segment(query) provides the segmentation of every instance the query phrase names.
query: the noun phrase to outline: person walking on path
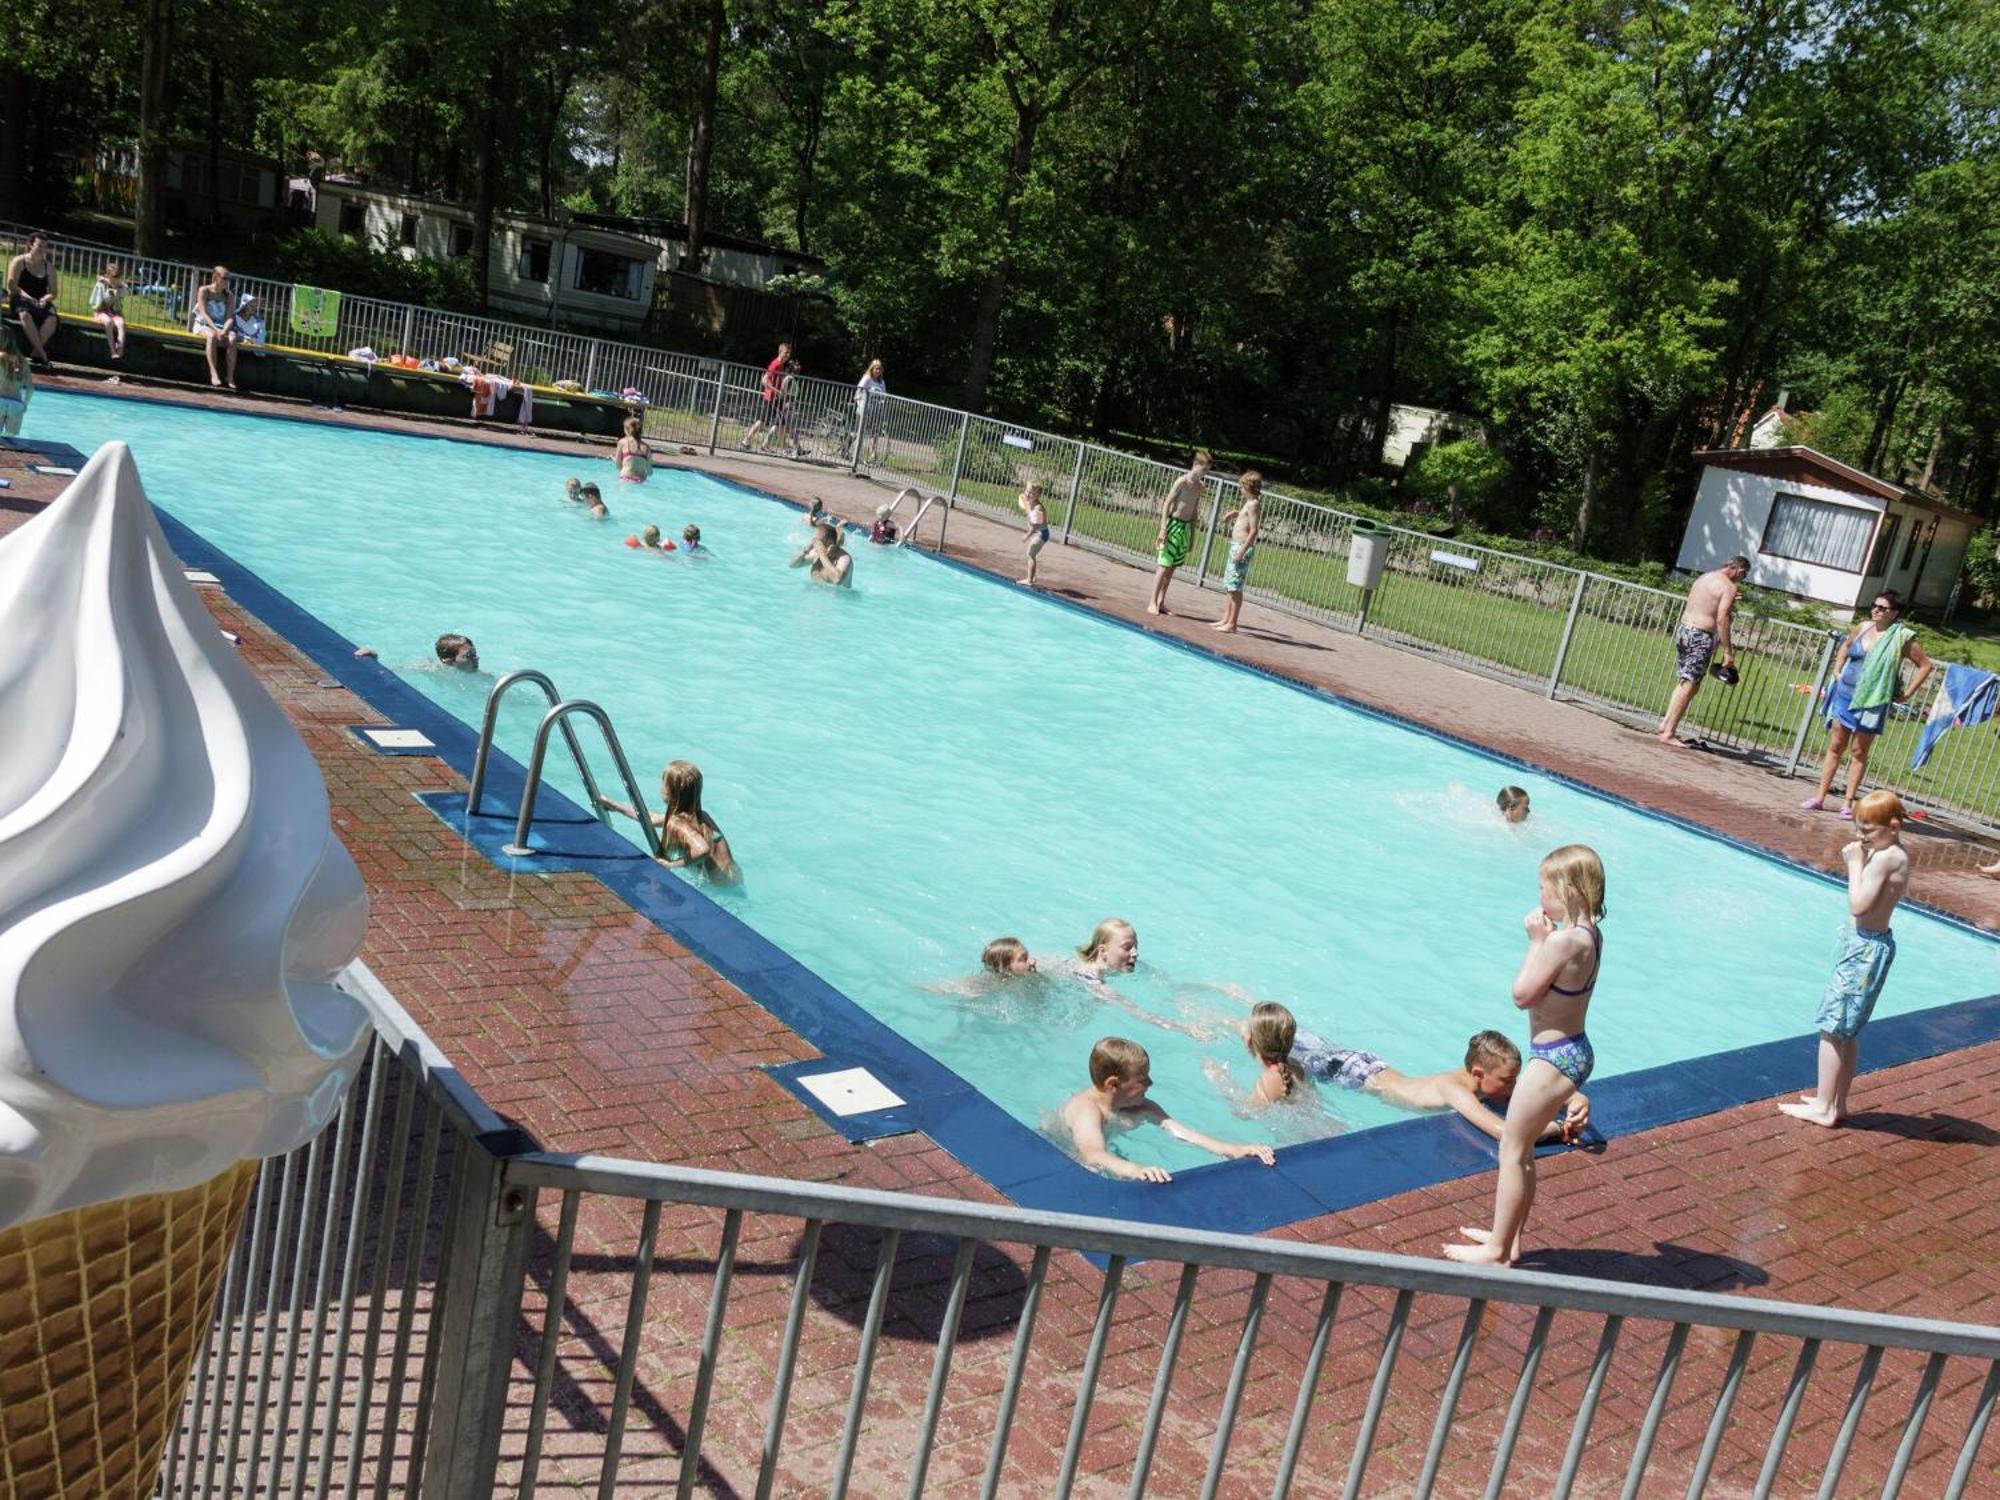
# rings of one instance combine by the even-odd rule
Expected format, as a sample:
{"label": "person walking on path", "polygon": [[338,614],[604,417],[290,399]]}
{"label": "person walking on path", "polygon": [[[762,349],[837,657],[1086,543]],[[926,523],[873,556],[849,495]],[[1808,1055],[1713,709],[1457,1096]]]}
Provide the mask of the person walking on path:
{"label": "person walking on path", "polygon": [[1206,449],[1194,453],[1190,470],[1174,480],[1162,504],[1160,528],[1156,539],[1158,567],[1147,612],[1156,615],[1170,615],[1165,603],[1167,592],[1176,569],[1186,561],[1192,550],[1196,520],[1206,485],[1206,478],[1212,459]]}
{"label": "person walking on path", "polygon": [[[1840,809],[1841,818],[1852,819],[1874,741],[1885,726],[1890,706],[1905,703],[1918,692],[1935,666],[1903,620],[1904,600],[1896,591],[1883,590],[1874,598],[1868,619],[1852,630],[1837,658],[1842,668],[1827,693],[1828,742],[1817,791],[1801,804],[1808,812],[1821,810],[1837,775],[1842,755],[1850,752],[1847,794]],[[1906,690],[1901,685],[1901,666],[1906,659],[1917,669]]]}
{"label": "person walking on path", "polygon": [[771,437],[779,427],[780,399],[786,371],[791,359],[791,345],[786,342],[779,345],[775,356],[766,366],[761,380],[760,393],[763,409],[739,441],[738,448],[747,451],[761,432],[764,439],[758,451],[768,451]]}
{"label": "person walking on path", "polygon": [[1723,658],[1717,674],[1733,681],[1735,658],[1731,636],[1731,619],[1741,582],[1750,569],[1749,559],[1737,554],[1726,561],[1720,568],[1702,574],[1690,589],[1675,636],[1678,680],[1656,737],[1663,744],[1681,745],[1678,728],[1718,650]]}

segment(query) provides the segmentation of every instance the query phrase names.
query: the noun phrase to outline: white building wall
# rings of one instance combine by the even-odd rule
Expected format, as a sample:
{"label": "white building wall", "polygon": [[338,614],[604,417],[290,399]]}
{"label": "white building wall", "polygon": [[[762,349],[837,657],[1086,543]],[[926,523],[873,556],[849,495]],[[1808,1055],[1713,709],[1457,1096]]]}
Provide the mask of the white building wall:
{"label": "white building wall", "polygon": [[1720,566],[1729,557],[1739,553],[1752,559],[1751,583],[1846,607],[1853,607],[1864,586],[1863,575],[1794,560],[1762,557],[1758,551],[1779,492],[1866,511],[1879,519],[1884,502],[1858,493],[1707,465],[1703,474],[1676,565],[1683,570],[1701,573]]}

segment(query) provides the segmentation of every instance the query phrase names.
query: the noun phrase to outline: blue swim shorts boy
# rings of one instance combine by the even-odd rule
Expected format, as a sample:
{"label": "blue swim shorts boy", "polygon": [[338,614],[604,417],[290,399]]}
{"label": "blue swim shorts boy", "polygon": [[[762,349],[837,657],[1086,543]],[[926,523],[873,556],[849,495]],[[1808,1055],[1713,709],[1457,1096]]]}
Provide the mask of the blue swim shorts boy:
{"label": "blue swim shorts boy", "polygon": [[1885,983],[1897,949],[1892,931],[1861,929],[1850,921],[1842,924],[1837,942],[1835,966],[1817,1011],[1818,1031],[1844,1041],[1857,1036],[1869,1019]]}
{"label": "blue swim shorts boy", "polygon": [[1296,1032],[1291,1058],[1307,1073],[1349,1089],[1360,1089],[1387,1066],[1377,1055],[1356,1049],[1345,1049],[1301,1028]]}
{"label": "blue swim shorts boy", "polygon": [[1254,544],[1239,557],[1232,556],[1227,559],[1224,570],[1222,588],[1224,593],[1238,593],[1243,591],[1255,550]]}

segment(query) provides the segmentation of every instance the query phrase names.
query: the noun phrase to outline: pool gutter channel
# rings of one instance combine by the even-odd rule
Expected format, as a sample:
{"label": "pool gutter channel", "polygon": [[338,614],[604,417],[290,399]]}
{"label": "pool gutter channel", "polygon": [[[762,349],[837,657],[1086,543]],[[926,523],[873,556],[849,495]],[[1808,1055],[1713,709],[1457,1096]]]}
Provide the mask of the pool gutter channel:
{"label": "pool gutter channel", "polygon": [[[900,1036],[810,969],[560,792],[544,786],[534,828],[545,854],[522,860],[503,855],[527,776],[520,764],[495,746],[489,761],[485,810],[468,820],[462,792],[415,793],[418,800],[500,868],[517,873],[587,872],[826,1056],[823,1063],[773,1065],[765,1071],[850,1141],[919,1131],[1023,1208],[1096,1214],[1191,1228],[1255,1233],[1483,1172],[1495,1163],[1492,1142],[1454,1114],[1419,1117],[1280,1149],[1276,1168],[1236,1160],[1182,1170],[1166,1185],[1130,1183],[1099,1176],[1001,1109],[957,1073]],[[354,644],[217,546],[156,505],[155,511],[184,566],[214,572],[226,593],[392,724],[420,730],[435,742],[429,753],[468,779],[477,748],[477,733],[374,660],[354,657]],[[1595,1126],[1613,1140],[1770,1097],[1812,1083],[1810,1033],[1609,1078],[1591,1090]],[[1028,590],[957,559],[927,553],[936,562],[1330,703],[1539,776],[1838,886],[1840,882],[1811,864],[1628,799],[1525,759],[1041,591]],[[1869,1073],[2000,1039],[2000,994],[1875,1020],[1863,1072]],[[876,1116],[837,1117],[796,1081],[800,1073],[863,1066],[908,1103]],[[1992,942],[1995,935],[1951,912],[1909,901],[1912,908]],[[738,480],[703,477],[794,509],[804,507]]]}

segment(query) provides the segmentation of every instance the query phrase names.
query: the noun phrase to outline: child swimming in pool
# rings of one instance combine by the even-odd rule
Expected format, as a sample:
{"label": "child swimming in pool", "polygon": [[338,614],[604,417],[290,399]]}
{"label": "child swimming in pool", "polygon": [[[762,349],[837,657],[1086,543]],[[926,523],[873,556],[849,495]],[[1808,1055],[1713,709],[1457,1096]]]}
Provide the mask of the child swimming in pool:
{"label": "child swimming in pool", "polygon": [[1091,1086],[1070,1097],[1060,1113],[1079,1159],[1087,1166],[1124,1179],[1162,1183],[1172,1180],[1165,1168],[1129,1162],[1108,1150],[1107,1136],[1143,1124],[1156,1124],[1174,1138],[1227,1159],[1254,1157],[1268,1166],[1274,1165],[1274,1153],[1270,1145],[1223,1142],[1173,1120],[1158,1103],[1146,1097],[1151,1084],[1149,1055],[1138,1043],[1119,1037],[1104,1037],[1095,1044],[1088,1059]]}
{"label": "child swimming in pool", "polygon": [[1007,936],[994,939],[988,943],[982,953],[982,968],[991,974],[1002,978],[1031,976],[1038,972],[1037,962],[1024,943],[1018,938]]}
{"label": "child swimming in pool", "polygon": [[650,475],[653,465],[650,452],[642,436],[642,423],[639,417],[629,417],[623,423],[623,434],[613,452],[619,468],[619,476],[622,481],[642,484]]}
{"label": "child swimming in pool", "polygon": [[679,759],[666,765],[660,778],[664,810],[656,815],[600,795],[600,807],[634,818],[648,817],[661,833],[660,863],[669,867],[696,869],[717,885],[741,884],[742,872],[734,859],[725,835],[702,807],[702,773],[692,763]]}
{"label": "child swimming in pool", "polygon": [[1504,820],[1510,824],[1518,824],[1526,820],[1530,811],[1530,797],[1526,790],[1517,786],[1508,786],[1501,789],[1496,798],[1497,809]]}
{"label": "child swimming in pool", "polygon": [[571,476],[566,480],[564,490],[564,498],[566,503],[583,503],[583,484],[576,476]]}
{"label": "child swimming in pool", "polygon": [[1532,1055],[1522,1071],[1500,1139],[1494,1220],[1491,1229],[1462,1228],[1466,1242],[1444,1246],[1446,1257],[1465,1262],[1512,1265],[1521,1257],[1521,1236],[1535,1197],[1534,1144],[1587,1080],[1595,1061],[1585,1030],[1586,1013],[1599,975],[1603,944],[1598,926],[1605,912],[1605,872],[1597,853],[1581,844],[1559,847],[1541,862],[1539,904],[1523,919],[1529,945],[1513,985],[1513,1003],[1529,1012]]}
{"label": "child swimming in pool", "polygon": [[690,523],[684,526],[682,537],[682,551],[687,556],[697,558],[709,558],[714,555],[702,543],[700,530],[697,525]]}

